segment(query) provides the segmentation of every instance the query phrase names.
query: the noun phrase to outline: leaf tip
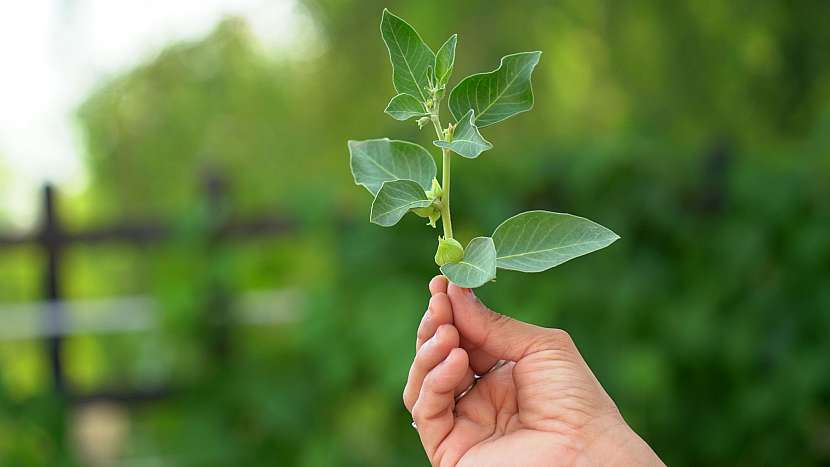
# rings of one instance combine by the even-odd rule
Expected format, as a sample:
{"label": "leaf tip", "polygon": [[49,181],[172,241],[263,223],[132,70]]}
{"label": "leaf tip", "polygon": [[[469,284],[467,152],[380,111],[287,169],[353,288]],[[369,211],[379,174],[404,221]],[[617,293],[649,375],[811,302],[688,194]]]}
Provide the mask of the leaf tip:
{"label": "leaf tip", "polygon": [[608,245],[610,245],[618,240],[622,238],[621,236],[612,230],[606,227],[599,225],[608,232],[608,239],[609,237]]}
{"label": "leaf tip", "polygon": [[384,8],[382,14],[382,22],[386,21],[390,19],[397,20],[403,22],[405,22],[402,18],[396,15],[387,8]]}

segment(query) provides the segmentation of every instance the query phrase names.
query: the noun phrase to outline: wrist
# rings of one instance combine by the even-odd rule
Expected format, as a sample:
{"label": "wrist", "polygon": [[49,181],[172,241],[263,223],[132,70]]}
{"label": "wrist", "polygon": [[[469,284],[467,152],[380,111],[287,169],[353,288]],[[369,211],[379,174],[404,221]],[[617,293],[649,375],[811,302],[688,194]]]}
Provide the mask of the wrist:
{"label": "wrist", "polygon": [[602,466],[606,465],[623,466],[666,466],[656,454],[641,437],[630,428],[624,421],[620,422],[602,433],[580,457],[576,465],[581,466]]}

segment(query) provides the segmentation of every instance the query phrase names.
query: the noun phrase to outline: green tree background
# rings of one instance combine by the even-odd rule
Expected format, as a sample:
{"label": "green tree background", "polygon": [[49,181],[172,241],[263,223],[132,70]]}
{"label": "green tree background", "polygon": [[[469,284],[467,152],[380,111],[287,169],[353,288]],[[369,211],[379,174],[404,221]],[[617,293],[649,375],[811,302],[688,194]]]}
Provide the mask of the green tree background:
{"label": "green tree background", "polygon": [[[496,148],[479,159],[454,162],[454,220],[463,243],[525,209],[549,209],[587,216],[623,236],[609,249],[535,276],[504,273],[479,293],[493,308],[515,317],[568,330],[630,423],[670,465],[816,465],[830,462],[830,219],[830,4],[823,1],[781,2],[542,1],[482,2],[402,2],[307,0],[321,34],[321,53],[294,60],[264,55],[241,20],[227,19],[202,41],[172,45],[157,57],[101,85],[79,110],[92,177],[88,193],[66,202],[67,222],[76,228],[135,218],[162,217],[176,224],[175,240],[161,246],[82,248],[70,253],[67,295],[73,299],[148,292],[164,306],[159,332],[126,337],[80,336],[68,341],[69,370],[78,388],[170,382],[184,389],[166,401],[129,408],[131,429],[123,458],[162,458],[161,465],[424,465],[424,458],[400,399],[417,325],[426,305],[436,234],[413,216],[389,231],[367,223],[369,199],[350,179],[345,140],[390,136],[430,143],[414,124],[400,124],[381,113],[392,93],[391,71],[377,25],[385,5],[411,22],[434,48],[454,32],[460,33],[455,78],[495,68],[501,55],[530,49],[545,51],[534,79],[536,109],[484,132]],[[66,435],[72,412],[51,395],[38,342],[0,343],[0,457],[15,465],[72,465],[78,460]],[[214,330],[206,313],[216,287],[232,292],[281,287],[302,291],[297,323],[275,327],[233,329],[230,356],[219,361],[208,349]],[[208,238],[213,213],[201,200],[199,185],[205,172],[224,175],[236,215],[277,214],[296,221],[298,230],[279,238],[213,245]],[[12,301],[37,299],[38,252],[22,250],[0,255],[0,300]]]}

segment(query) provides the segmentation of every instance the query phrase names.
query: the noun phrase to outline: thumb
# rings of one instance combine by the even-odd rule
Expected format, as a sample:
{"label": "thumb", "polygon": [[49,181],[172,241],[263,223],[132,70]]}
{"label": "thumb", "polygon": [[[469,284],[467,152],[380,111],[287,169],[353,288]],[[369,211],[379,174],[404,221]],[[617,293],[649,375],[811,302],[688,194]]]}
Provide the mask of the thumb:
{"label": "thumb", "polygon": [[471,289],[462,288],[450,282],[447,293],[452,305],[454,323],[460,334],[473,348],[482,350],[496,358],[513,361],[518,361],[532,353],[549,350],[575,351],[575,347],[569,335],[561,329],[547,328],[537,326],[502,315],[491,310],[479,301]]}

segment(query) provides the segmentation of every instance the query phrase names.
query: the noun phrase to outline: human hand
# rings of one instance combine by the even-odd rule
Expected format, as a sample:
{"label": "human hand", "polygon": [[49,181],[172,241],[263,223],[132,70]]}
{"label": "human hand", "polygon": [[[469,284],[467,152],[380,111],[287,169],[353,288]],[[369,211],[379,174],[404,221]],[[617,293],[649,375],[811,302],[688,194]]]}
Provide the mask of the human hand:
{"label": "human hand", "polygon": [[404,403],[412,415],[428,458],[434,466],[503,466],[664,465],[646,443],[628,427],[611,399],[598,382],[565,331],[534,326],[491,311],[478,300],[470,289],[461,289],[438,275],[428,284],[432,296],[417,333],[416,353],[404,392]]}

